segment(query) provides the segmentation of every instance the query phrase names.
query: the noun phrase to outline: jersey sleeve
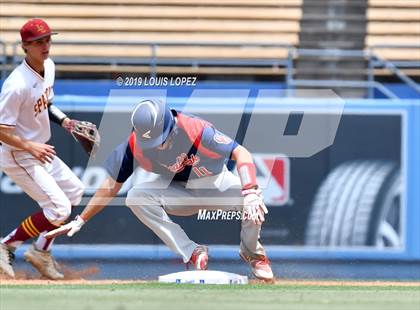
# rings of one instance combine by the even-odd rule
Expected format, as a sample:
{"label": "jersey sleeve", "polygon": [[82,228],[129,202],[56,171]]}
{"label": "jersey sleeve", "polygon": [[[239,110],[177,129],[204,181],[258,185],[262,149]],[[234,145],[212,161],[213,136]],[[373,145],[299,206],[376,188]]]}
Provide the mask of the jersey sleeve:
{"label": "jersey sleeve", "polygon": [[104,167],[111,178],[120,183],[124,183],[133,173],[134,169],[134,164],[133,155],[128,144],[128,142],[124,142],[116,147],[112,152],[107,158],[104,163]]}
{"label": "jersey sleeve", "polygon": [[24,97],[24,90],[5,83],[1,91],[0,96],[0,125],[16,126],[17,121],[19,114],[21,105],[24,100],[23,95]]}
{"label": "jersey sleeve", "polygon": [[209,126],[204,129],[202,134],[201,145],[214,152],[226,158],[230,158],[233,151],[239,144],[237,142],[218,130],[213,127]]}

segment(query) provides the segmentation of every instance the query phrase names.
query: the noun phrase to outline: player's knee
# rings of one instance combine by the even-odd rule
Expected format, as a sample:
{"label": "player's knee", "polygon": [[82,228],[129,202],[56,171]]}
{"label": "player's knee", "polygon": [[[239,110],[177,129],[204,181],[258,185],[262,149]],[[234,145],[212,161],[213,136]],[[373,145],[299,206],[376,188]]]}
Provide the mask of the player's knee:
{"label": "player's knee", "polygon": [[60,225],[64,222],[70,217],[71,211],[72,206],[70,200],[65,197],[61,197],[60,199],[54,199],[52,200],[50,205],[44,207],[44,214],[49,221],[50,222],[55,225]]}
{"label": "player's knee", "polygon": [[134,207],[144,207],[157,204],[157,198],[150,194],[146,192],[139,191],[137,190],[134,192],[130,190],[127,195],[126,201],[126,205],[131,208]]}
{"label": "player's knee", "polygon": [[56,215],[56,221],[61,223],[68,219],[70,217],[72,208],[72,204],[69,199],[65,198],[62,198],[56,205],[54,210]]}
{"label": "player's knee", "polygon": [[126,205],[130,208],[136,208],[142,206],[142,204],[144,201],[145,200],[139,197],[131,197],[127,196],[126,201],[125,199]]}
{"label": "player's knee", "polygon": [[72,206],[76,206],[80,204],[82,198],[85,190],[85,186],[84,185],[80,180],[75,186],[74,190],[72,194],[69,198]]}
{"label": "player's knee", "polygon": [[144,200],[142,204],[139,200],[134,201],[136,202],[132,201],[126,204],[130,209],[136,216],[141,222],[145,223],[149,222],[151,218],[153,218],[156,212],[157,212],[156,208],[157,209],[156,205],[152,205]]}
{"label": "player's knee", "polygon": [[57,213],[57,221],[62,222],[66,221],[70,216],[71,214],[71,205],[67,207],[59,209],[59,211]]}

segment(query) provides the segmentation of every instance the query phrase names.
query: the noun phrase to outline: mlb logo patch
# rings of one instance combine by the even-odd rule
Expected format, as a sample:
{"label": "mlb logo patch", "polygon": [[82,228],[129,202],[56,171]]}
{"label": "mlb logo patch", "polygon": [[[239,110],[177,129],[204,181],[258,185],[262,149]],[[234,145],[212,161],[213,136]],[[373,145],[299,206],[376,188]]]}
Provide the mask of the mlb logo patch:
{"label": "mlb logo patch", "polygon": [[216,142],[220,144],[230,144],[232,141],[232,139],[220,132],[216,131],[216,133],[213,138],[215,142]]}
{"label": "mlb logo patch", "polygon": [[257,180],[259,185],[263,192],[265,204],[272,206],[279,206],[287,204],[290,198],[290,159],[284,155],[278,154],[254,154],[254,160],[257,170]]}

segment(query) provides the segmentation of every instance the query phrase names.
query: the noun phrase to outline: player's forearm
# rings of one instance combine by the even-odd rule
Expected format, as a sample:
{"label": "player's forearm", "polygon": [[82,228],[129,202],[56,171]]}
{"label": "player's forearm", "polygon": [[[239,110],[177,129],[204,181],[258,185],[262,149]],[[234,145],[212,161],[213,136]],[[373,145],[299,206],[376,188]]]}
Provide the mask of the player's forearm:
{"label": "player's forearm", "polygon": [[110,193],[105,193],[101,191],[98,191],[91,199],[86,207],[80,215],[82,217],[84,221],[88,221],[89,220],[104,209],[108,204],[115,196],[109,197]]}
{"label": "player's forearm", "polygon": [[248,150],[242,146],[238,146],[232,153],[232,159],[236,161],[238,173],[241,181],[242,187],[244,190],[252,188],[257,188],[258,186],[256,176],[256,168],[253,162],[252,154]]}
{"label": "player's forearm", "polygon": [[86,207],[80,215],[84,221],[87,221],[97,214],[102,211],[117,194],[121,187],[122,183],[115,182],[112,178],[108,177],[102,184],[95,194],[91,199]]}
{"label": "player's forearm", "polygon": [[29,150],[31,141],[25,139],[17,135],[12,132],[13,128],[8,128],[0,127],[0,141],[4,143],[14,147],[18,149],[25,150]]}
{"label": "player's forearm", "polygon": [[48,108],[49,119],[53,122],[61,126],[63,125],[63,123],[66,119],[69,120],[70,120],[66,114],[61,111],[61,110],[51,103],[49,103]]}

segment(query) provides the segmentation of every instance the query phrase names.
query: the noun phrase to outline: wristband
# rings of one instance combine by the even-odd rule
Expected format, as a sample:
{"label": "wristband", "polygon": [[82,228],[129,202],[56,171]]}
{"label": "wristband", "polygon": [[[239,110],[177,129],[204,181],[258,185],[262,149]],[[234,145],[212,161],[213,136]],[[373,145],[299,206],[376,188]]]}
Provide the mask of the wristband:
{"label": "wristband", "polygon": [[81,215],[77,215],[75,218],[75,221],[83,225],[87,222],[86,221]]}
{"label": "wristband", "polygon": [[64,119],[67,118],[67,115],[62,112],[62,111],[52,104],[49,104],[48,109],[49,117],[52,122],[56,123],[61,126]]}
{"label": "wristband", "polygon": [[261,189],[252,188],[250,189],[243,189],[241,192],[243,196],[245,196],[249,194],[252,194],[261,195],[262,193]]}
{"label": "wristband", "polygon": [[237,168],[241,182],[243,191],[244,190],[249,189],[255,187],[257,187],[256,174],[256,168],[254,163],[242,163]]}

